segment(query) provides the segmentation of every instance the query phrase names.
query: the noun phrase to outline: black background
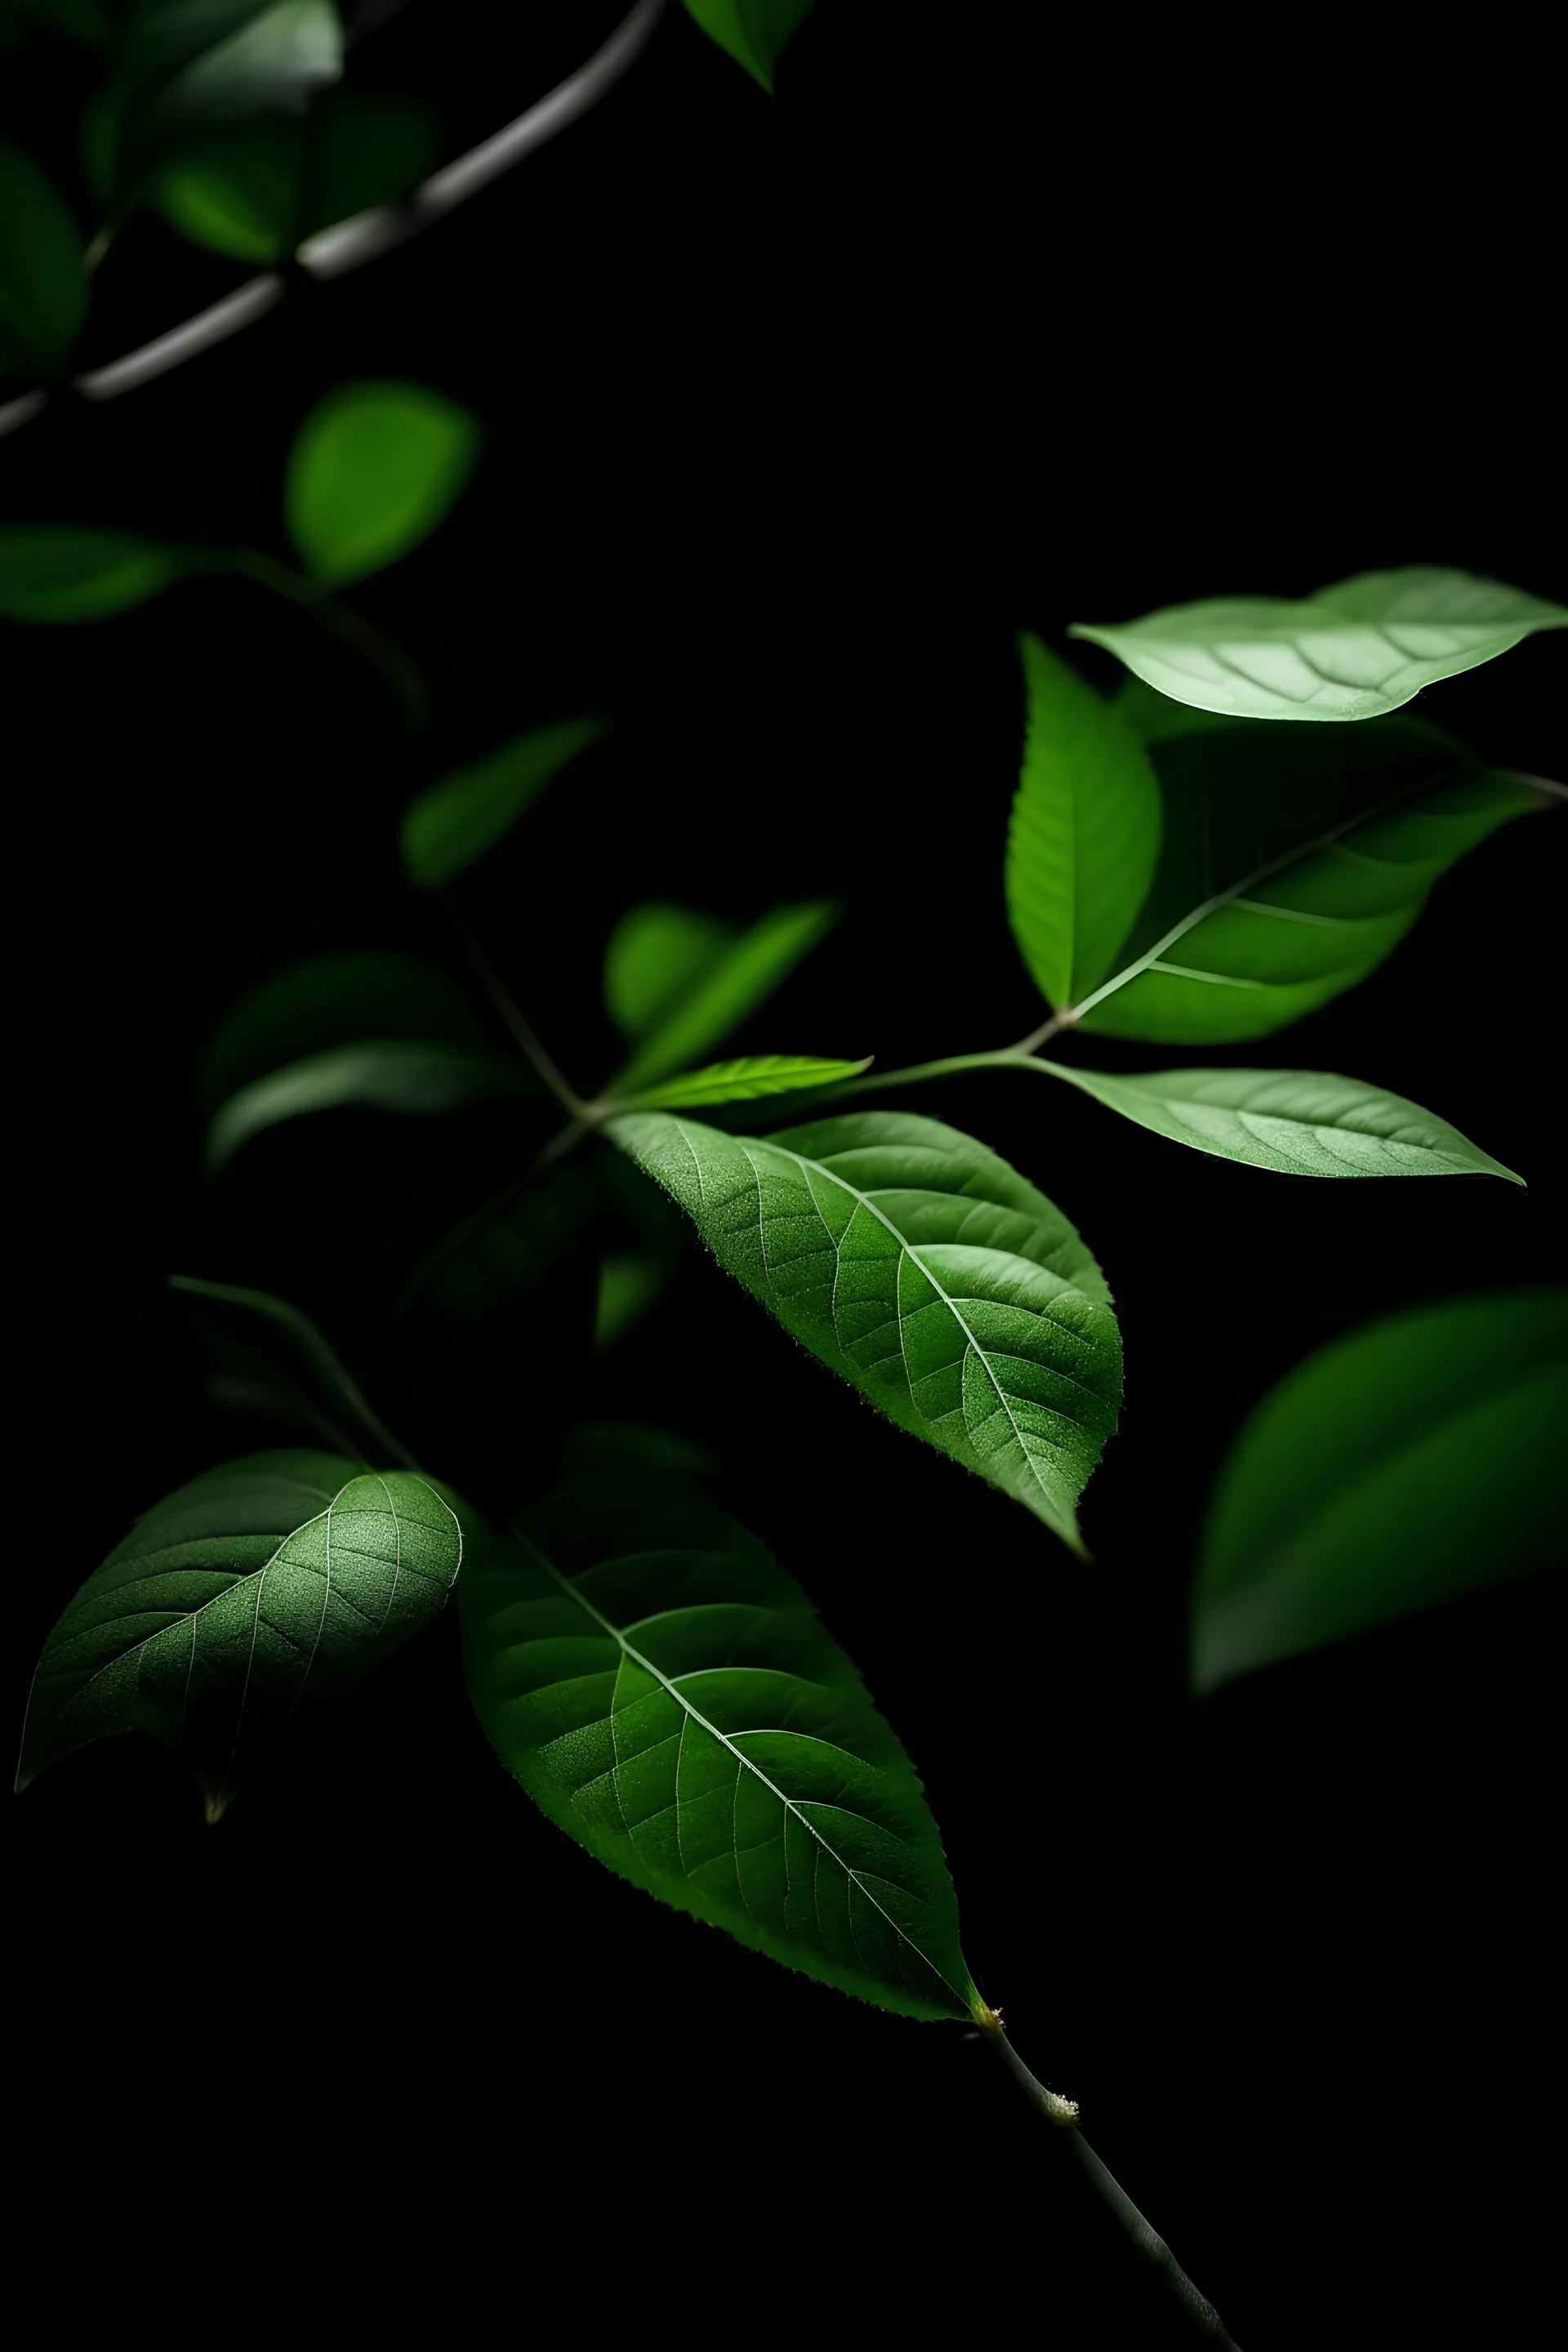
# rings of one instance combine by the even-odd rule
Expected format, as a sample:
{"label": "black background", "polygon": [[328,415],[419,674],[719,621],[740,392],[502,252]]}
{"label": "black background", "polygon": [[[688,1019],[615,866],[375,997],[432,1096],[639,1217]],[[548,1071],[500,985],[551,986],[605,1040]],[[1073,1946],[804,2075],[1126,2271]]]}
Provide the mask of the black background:
{"label": "black background", "polygon": [[[11,1025],[23,1071],[16,1269],[42,1278],[16,1359],[37,1416],[15,1466],[14,1719],[52,1615],[140,1509],[206,1462],[291,1434],[205,1402],[163,1278],[172,1267],[293,1287],[372,1388],[382,1271],[455,1168],[532,1149],[534,1112],[449,1133],[353,1114],[261,1140],[214,1190],[201,1183],[195,1064],[224,1007],[291,954],[404,944],[462,970],[442,916],[399,884],[395,816],[414,788],[533,719],[606,703],[620,726],[466,892],[465,913],[574,1078],[592,1086],[615,1055],[596,992],[604,937],[626,906],[662,896],[746,919],[791,897],[839,896],[847,919],[737,1044],[906,1061],[1010,1041],[1039,1016],[1002,914],[1001,857],[1021,722],[1013,636],[1228,590],[1293,594],[1371,565],[1450,561],[1560,598],[1568,589],[1543,418],[1544,257],[1531,239],[1529,57],[1487,54],[1413,94],[1393,58],[1068,24],[1054,10],[896,10],[824,0],[765,99],[677,12],[607,102],[433,234],[121,401],[54,410],[0,447],[5,512],[285,549],[277,487],[290,435],[326,386],[349,376],[414,375],[473,405],[489,437],[474,488],[427,548],[351,600],[422,667],[433,716],[411,731],[372,665],[256,587],[195,585],[97,629],[4,632],[11,812],[38,835],[13,866],[13,921],[30,940]],[[873,1418],[695,1254],[676,1292],[599,1365],[551,1363],[555,1407],[666,1421],[711,1447],[727,1496],[807,1585],[920,1763],[958,1878],[971,1964],[1036,2071],[1081,2100],[1090,2136],[1251,2352],[1309,2345],[1519,2341],[1548,2273],[1548,2199],[1532,2155],[1550,2031],[1546,1781],[1558,1673],[1544,1591],[1518,1587],[1231,1687],[1196,1708],[1184,1696],[1185,1588],[1209,1481],[1248,1405],[1310,1348],[1384,1308],[1564,1272],[1547,996],[1520,962],[1559,922],[1562,835],[1532,823],[1500,835],[1450,878],[1393,963],[1268,1053],[1383,1083],[1441,1111],[1532,1181],[1311,1185],[1184,1155],[1071,1096],[996,1073],[910,1097],[1003,1151],[1081,1224],[1118,1292],[1129,1363],[1124,1424],[1086,1499],[1087,1570],[1007,1502]],[[532,1815],[466,1718],[451,1614],[360,1699],[344,1737],[209,1831],[175,1769],[128,1741],[57,1767],[16,1810],[28,2146],[43,2210],[100,2244],[111,2215],[187,2232],[258,2210],[370,2294],[421,2245],[468,2313],[709,2311],[728,2332],[966,2326],[1098,2347],[1185,2340],[1064,2158],[973,2041],[865,2010],[643,1901]],[[520,12],[414,5],[354,54],[361,86],[423,93],[455,155],[577,63],[619,11],[584,4]],[[89,358],[109,359],[239,279],[144,223],[111,251]],[[1429,698],[1458,733],[1550,773],[1561,642],[1544,636]],[[66,157],[65,85],[1,57],[6,129]],[[474,1395],[522,1426],[527,1376],[504,1349],[469,1367]]]}

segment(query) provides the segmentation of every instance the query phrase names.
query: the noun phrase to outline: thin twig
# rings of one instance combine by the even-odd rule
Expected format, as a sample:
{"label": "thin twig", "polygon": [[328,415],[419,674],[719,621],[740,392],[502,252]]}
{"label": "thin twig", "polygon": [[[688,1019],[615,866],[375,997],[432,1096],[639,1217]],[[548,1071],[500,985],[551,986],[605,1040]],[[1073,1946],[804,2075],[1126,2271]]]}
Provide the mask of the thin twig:
{"label": "thin twig", "polygon": [[500,1015],[531,1067],[574,1121],[584,1121],[585,1106],[560,1071],[468,929],[454,915],[452,920],[465,950]]}

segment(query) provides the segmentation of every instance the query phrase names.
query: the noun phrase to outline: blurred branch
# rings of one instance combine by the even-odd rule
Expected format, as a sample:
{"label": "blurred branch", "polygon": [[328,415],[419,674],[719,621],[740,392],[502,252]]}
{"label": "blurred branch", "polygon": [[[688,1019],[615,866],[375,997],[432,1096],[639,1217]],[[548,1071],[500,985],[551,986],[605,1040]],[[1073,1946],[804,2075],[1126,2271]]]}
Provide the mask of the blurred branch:
{"label": "blurred branch", "polygon": [[[500,131],[432,175],[403,199],[367,212],[306,239],[294,257],[296,266],[311,278],[328,281],[397,247],[419,234],[505,173],[598,103],[643,51],[663,12],[665,0],[638,0],[617,28],[584,64]],[[288,278],[268,270],[170,331],[105,366],[72,378],[69,387],[89,400],[110,399],[152,380],[235,333],[279,305],[288,289]],[[35,389],[0,406],[0,436],[25,425],[43,411],[50,395]]]}

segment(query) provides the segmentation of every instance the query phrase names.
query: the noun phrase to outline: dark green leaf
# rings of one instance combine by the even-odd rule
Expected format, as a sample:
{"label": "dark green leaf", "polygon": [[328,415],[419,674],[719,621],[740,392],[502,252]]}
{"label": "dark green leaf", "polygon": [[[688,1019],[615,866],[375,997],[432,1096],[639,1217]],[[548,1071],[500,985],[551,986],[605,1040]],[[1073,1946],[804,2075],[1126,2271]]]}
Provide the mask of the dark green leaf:
{"label": "dark green leaf", "polygon": [[87,622],[105,617],[145,601],[192,569],[186,551],[125,534],[60,526],[17,525],[0,529],[0,614],[13,619],[48,624]]}
{"label": "dark green leaf", "polygon": [[303,1057],[247,1084],[220,1107],[209,1125],[205,1151],[209,1171],[215,1171],[257,1133],[281,1121],[311,1112],[355,1104],[405,1114],[439,1114],[485,1096],[510,1090],[522,1082],[517,1065],[482,1049],[416,1040],[364,1041]]}
{"label": "dark green leaf", "polygon": [[642,1475],[583,1480],[558,1492],[530,1517],[515,1546],[476,1546],[460,1595],[465,1667],[474,1708],[497,1754],[548,1816],[622,1877],[793,1968],[893,2011],[923,2019],[988,2017],[960,1949],[956,1901],[939,1836],[912,1765],[803,1592],[754,1538],[687,1486]]}
{"label": "dark green leaf", "polygon": [[608,1348],[631,1328],[668,1287],[674,1269],[656,1253],[639,1251],[607,1255],[601,1263],[595,1335],[596,1348]]}
{"label": "dark green leaf", "polygon": [[342,31],[331,0],[136,0],[120,44],[116,69],[90,137],[100,182],[126,186],[169,151],[215,129],[228,128],[272,110],[293,115],[342,73]]}
{"label": "dark green leaf", "polygon": [[88,290],[81,239],[71,214],[47,179],[23,152],[7,142],[0,141],[0,373],[25,368],[48,369],[66,355],[87,315]]}
{"label": "dark green leaf", "polygon": [[872,1056],[853,1062],[805,1056],[752,1055],[717,1064],[672,1078],[637,1094],[633,1107],[642,1109],[715,1107],[721,1103],[783,1095],[841,1081],[860,1074],[869,1066]]}
{"label": "dark green leaf", "polygon": [[151,202],[171,226],[193,243],[238,260],[269,263],[282,258],[297,241],[300,191],[305,148],[305,125],[298,120],[270,117],[236,127],[184,149],[162,167],[150,191]]}
{"label": "dark green leaf", "polygon": [[1403,1314],[1362,1328],[1308,1358],[1268,1395],[1241,1432],[1221,1473],[1204,1534],[1193,1601],[1193,1681],[1199,1693],[1259,1666],[1562,1557],[1566,1535],[1560,1463],[1568,1417],[1568,1290],[1478,1297]]}
{"label": "dark green leaf", "polygon": [[1012,813],[1005,871],[1008,914],[1025,961],[1048,1003],[1058,1009],[1075,1004],[1107,976],[1148,892],[1161,845],[1162,811],[1158,782],[1136,736],[1121,715],[1031,635],[1020,640],[1028,698],[1024,763]]}
{"label": "dark green leaf", "polygon": [[717,1257],[792,1333],[898,1423],[1014,1496],[1080,1551],[1075,1505],[1115,1424],[1121,1392],[1121,1342],[1102,1276],[1075,1228],[1048,1201],[984,1145],[938,1122],[904,1114],[861,1112],[763,1138],[730,1136],[670,1113],[643,1112],[614,1118],[606,1131],[679,1202]]}
{"label": "dark green leaf", "polygon": [[1447,1123],[1404,1098],[1353,1079],[1317,1072],[1247,1069],[1188,1069],[1120,1076],[1042,1061],[1040,1066],[1157,1134],[1215,1156],[1280,1172],[1329,1178],[1489,1172],[1520,1184],[1522,1181]]}
{"label": "dark green leaf", "polygon": [[437,151],[435,123],[428,109],[417,103],[338,89],[329,92],[311,116],[311,200],[300,234],[310,235],[409,194],[435,165]]}
{"label": "dark green leaf", "polygon": [[635,909],[616,927],[606,950],[605,1003],[613,1018],[637,1045],[614,1084],[615,1092],[642,1087],[693,1062],[725,1038],[769,997],[837,919],[840,909],[829,901],[777,908],[740,935],[718,919],[662,904]]}
{"label": "dark green leaf", "polygon": [[1461,571],[1435,566],[1359,574],[1300,601],[1258,597],[1215,599],[1168,608],[1117,626],[1078,625],[1070,633],[1105,646],[1157,690],[1202,709],[1270,719],[1359,720],[1384,714],[1410,701],[1423,687],[1491,660],[1536,630],[1568,625],[1568,609]]}
{"label": "dark green leaf", "polygon": [[310,1053],[374,1039],[476,1042],[480,1031],[469,998],[445,974],[403,953],[374,950],[338,950],[311,956],[267,977],[235,1005],[215,1034],[201,1064],[201,1087],[208,1105],[215,1104],[250,1080]]}
{"label": "dark green leaf", "polygon": [[24,19],[31,18],[49,30],[56,30],[86,45],[100,47],[110,40],[112,28],[104,0],[5,0],[0,9],[0,39],[19,39],[25,37]]}
{"label": "dark green leaf", "polygon": [[344,385],[325,397],[304,421],[290,453],[284,487],[288,529],[309,571],[326,586],[342,588],[379,571],[410,552],[437,527],[465,487],[479,456],[481,436],[478,423],[468,411],[423,386],[405,383],[365,383]]}
{"label": "dark green leaf", "polygon": [[363,1474],[350,1460],[304,1451],[257,1454],[200,1475],[154,1507],[85,1583],[49,1634],[37,1672],[25,1723],[18,1788],[60,1755],[103,1737],[138,1727],[180,1742],[205,1788],[210,1820],[221,1813],[237,1783],[282,1737],[309,1685],[313,1699],[361,1672],[419,1629],[440,1609],[462,1559],[462,1531],[455,1512],[426,1480],[405,1471]]}
{"label": "dark green leaf", "polygon": [[401,840],[405,865],[412,881],[433,888],[447,885],[502,837],[546,787],[575,756],[603,735],[606,721],[591,716],[535,728],[429,789],[412,803],[402,821]]}
{"label": "dark green leaf", "polygon": [[685,0],[690,15],[709,36],[741,65],[771,94],[773,88],[773,69],[785,42],[810,13],[815,0]]}
{"label": "dark green leaf", "polygon": [[349,1423],[368,1441],[373,1450],[413,1466],[408,1455],[376,1413],[322,1333],[299,1308],[274,1295],[254,1289],[216,1283],[197,1276],[170,1276],[170,1286],[177,1291],[229,1307],[258,1317],[281,1332],[332,1405],[346,1414]]}

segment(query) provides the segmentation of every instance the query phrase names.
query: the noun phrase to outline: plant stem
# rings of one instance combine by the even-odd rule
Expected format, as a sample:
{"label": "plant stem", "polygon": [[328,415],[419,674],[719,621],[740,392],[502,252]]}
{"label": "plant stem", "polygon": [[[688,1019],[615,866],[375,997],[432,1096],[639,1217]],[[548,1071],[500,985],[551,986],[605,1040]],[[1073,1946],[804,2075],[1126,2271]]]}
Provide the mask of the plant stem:
{"label": "plant stem", "polygon": [[1016,1055],[1030,1055],[1039,1046],[1064,1029],[1071,1026],[1078,1017],[1077,1008],[1068,1008],[1053,1015],[1046,1022],[1018,1043],[1011,1051]]}
{"label": "plant stem", "polygon": [[1167,2288],[1197,2333],[1224,2352],[1239,2352],[1218,2314],[1183,2271],[1169,2249],[1088,2143],[1077,2123],[1077,2105],[1042,2085],[1015,2052],[1002,2028],[999,2014],[991,2012],[994,2022],[982,2022],[982,2034],[1037,2113],[1056,2126],[1068,2129],[1079,2165],[1139,2252],[1159,2273]]}
{"label": "plant stem", "polygon": [[562,1074],[465,924],[454,916],[453,922],[467,953],[502,1018],[532,1069],[575,1122],[593,1123],[585,1119],[586,1108]]}
{"label": "plant stem", "polygon": [[388,681],[408,717],[417,725],[425,725],[429,713],[424,682],[409,656],[370,626],[361,616],[333,600],[315,581],[259,551],[242,549],[203,549],[194,551],[198,568],[255,580],[310,613],[323,626],[370,656]]}

